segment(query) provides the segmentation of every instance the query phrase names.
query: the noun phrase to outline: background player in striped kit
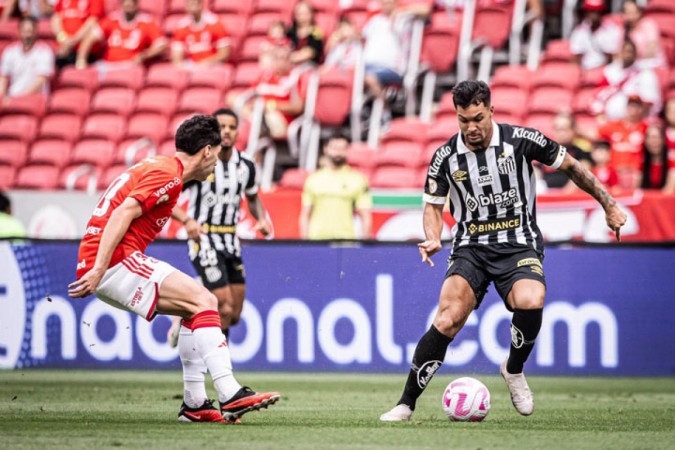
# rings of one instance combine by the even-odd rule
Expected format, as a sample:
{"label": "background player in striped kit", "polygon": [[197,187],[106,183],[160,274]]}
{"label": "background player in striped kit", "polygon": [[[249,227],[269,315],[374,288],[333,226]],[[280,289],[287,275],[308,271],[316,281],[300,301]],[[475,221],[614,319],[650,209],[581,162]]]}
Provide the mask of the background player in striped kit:
{"label": "background player in striped kit", "polygon": [[[271,231],[271,226],[266,217],[266,212],[258,193],[255,164],[248,156],[238,151],[234,146],[238,133],[238,116],[230,109],[219,109],[214,114],[220,125],[221,142],[222,146],[215,172],[206,181],[189,184],[185,187],[190,200],[187,212],[176,207],[172,216],[185,224],[189,239],[188,243],[190,258],[203,283],[218,299],[222,328],[227,337],[229,328],[239,322],[245,296],[245,273],[241,253],[241,245],[236,233],[236,226],[239,220],[242,195],[246,197],[249,209],[252,215],[257,221],[256,230],[267,236]],[[173,334],[174,339],[176,327],[172,327]],[[175,342],[171,335],[170,341]]]}
{"label": "background player in striped kit", "polygon": [[511,327],[511,345],[508,359],[501,364],[500,371],[506,382],[515,408],[521,415],[530,415],[534,408],[533,397],[523,373],[523,367],[533,347],[540,328],[546,288],[543,267],[543,240],[536,223],[535,206],[535,179],[532,164],[533,159],[562,171],[578,186],[593,196],[604,208],[608,226],[620,239],[620,228],[625,224],[626,215],[593,175],[561,145],[552,141],[536,130],[493,122],[490,90],[485,82],[469,80],[459,83],[453,90],[460,130],[435,152],[429,167],[424,196],[425,203],[423,219],[426,240],[418,245],[423,263],[433,264],[430,258],[441,249],[442,212],[446,199],[450,199],[450,210],[457,222],[453,230],[453,250],[439,298],[439,306],[432,325],[418,343],[402,397],[394,408],[380,417],[381,421],[406,421],[411,418],[416,402],[443,361],[449,344],[464,325],[472,310],[479,307],[489,285],[493,282],[507,309],[514,312]]}

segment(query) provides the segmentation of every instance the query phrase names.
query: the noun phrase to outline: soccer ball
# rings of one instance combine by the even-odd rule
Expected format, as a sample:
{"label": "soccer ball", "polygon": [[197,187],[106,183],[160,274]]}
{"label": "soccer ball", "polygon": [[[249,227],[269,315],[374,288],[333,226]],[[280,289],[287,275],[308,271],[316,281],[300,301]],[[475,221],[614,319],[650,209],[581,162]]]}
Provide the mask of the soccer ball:
{"label": "soccer ball", "polygon": [[490,398],[490,394],[486,386],[477,379],[469,377],[463,377],[452,381],[446,388],[443,394],[442,401],[442,406],[444,411],[451,421],[459,421],[463,422],[468,421],[475,422],[482,421],[487,415],[491,405]]}

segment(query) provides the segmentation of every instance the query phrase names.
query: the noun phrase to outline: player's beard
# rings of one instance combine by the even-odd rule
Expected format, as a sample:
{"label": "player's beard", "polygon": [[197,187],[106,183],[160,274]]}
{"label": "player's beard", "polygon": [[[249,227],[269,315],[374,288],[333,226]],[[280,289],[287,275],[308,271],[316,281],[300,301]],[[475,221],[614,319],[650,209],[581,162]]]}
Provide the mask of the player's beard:
{"label": "player's beard", "polygon": [[340,167],[344,166],[347,162],[347,161],[346,157],[342,156],[332,156],[331,159],[332,162],[335,167]]}

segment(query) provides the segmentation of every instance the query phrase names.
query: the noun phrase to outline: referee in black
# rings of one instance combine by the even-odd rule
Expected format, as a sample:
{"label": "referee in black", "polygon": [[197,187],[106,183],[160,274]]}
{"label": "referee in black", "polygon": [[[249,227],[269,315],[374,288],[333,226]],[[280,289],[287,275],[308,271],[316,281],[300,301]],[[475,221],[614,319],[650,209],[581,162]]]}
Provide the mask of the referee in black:
{"label": "referee in black", "polygon": [[460,130],[435,152],[429,167],[425,186],[423,223],[426,240],[418,245],[422,262],[434,266],[430,258],[441,249],[442,211],[448,198],[451,212],[457,223],[453,229],[453,250],[440,294],[438,309],[432,325],[418,343],[402,396],[394,408],[380,417],[382,421],[410,421],[418,398],[442,363],[448,346],[467,320],[472,310],[479,307],[490,283],[494,284],[507,309],[513,312],[509,358],[501,364],[500,372],[507,384],[514,407],[521,415],[531,415],[534,409],[533,397],[523,373],[523,367],[533,347],[540,329],[546,288],[543,267],[543,240],[535,218],[535,179],[532,164],[535,160],[564,172],[575,184],[595,198],[604,208],[607,225],[620,241],[620,228],[626,223],[626,215],[594,176],[562,146],[534,129],[494,123],[490,89],[485,82],[469,80],[456,85],[453,92]]}

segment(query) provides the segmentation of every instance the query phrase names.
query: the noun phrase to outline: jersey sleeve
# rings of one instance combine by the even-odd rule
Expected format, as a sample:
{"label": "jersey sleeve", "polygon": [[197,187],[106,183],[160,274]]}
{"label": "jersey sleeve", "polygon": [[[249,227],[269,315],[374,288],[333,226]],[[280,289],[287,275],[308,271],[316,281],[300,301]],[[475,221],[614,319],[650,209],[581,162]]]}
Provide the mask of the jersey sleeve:
{"label": "jersey sleeve", "polygon": [[447,159],[450,154],[450,145],[443,145],[437,149],[433,156],[428,169],[425,184],[423,198],[423,202],[439,205],[444,205],[450,188],[448,173],[448,168]]}
{"label": "jersey sleeve", "polygon": [[254,195],[258,193],[258,186],[256,182],[257,176],[255,164],[254,162],[243,158],[243,161],[247,166],[249,170],[249,175],[247,183],[244,187],[244,191],[246,195]]}
{"label": "jersey sleeve", "polygon": [[91,0],[89,4],[89,13],[90,17],[94,17],[98,19],[104,18],[105,12],[104,0]]}
{"label": "jersey sleeve", "polygon": [[315,194],[313,185],[313,181],[316,175],[312,174],[309,175],[304,184],[302,193],[301,198],[301,202],[302,206],[313,206],[315,202]]}
{"label": "jersey sleeve", "polygon": [[556,169],[561,165],[567,152],[566,148],[555,141],[547,137],[542,133],[536,129],[521,127],[514,127],[514,136],[520,139],[519,144],[523,146],[524,154],[528,161],[538,161],[546,165]]}
{"label": "jersey sleeve", "polygon": [[355,200],[355,210],[367,210],[372,209],[372,198],[369,191],[368,183],[366,177],[359,173],[360,185]]}
{"label": "jersey sleeve", "polygon": [[132,189],[128,196],[137,200],[141,205],[144,214],[153,208],[158,204],[168,201],[172,198],[177,199],[180,194],[182,186],[182,181],[176,175],[164,170],[158,168],[145,173],[139,182]]}

